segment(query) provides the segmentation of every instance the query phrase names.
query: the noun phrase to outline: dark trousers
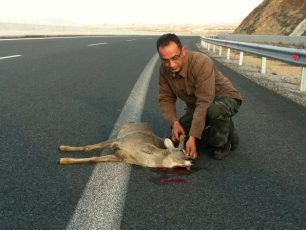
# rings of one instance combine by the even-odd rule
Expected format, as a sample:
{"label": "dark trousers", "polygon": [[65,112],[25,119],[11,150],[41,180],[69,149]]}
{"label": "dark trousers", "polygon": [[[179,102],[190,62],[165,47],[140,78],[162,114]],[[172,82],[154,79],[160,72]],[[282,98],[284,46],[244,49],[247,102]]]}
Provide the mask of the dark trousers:
{"label": "dark trousers", "polygon": [[[220,147],[227,143],[228,140],[234,141],[235,130],[233,120],[232,122],[232,117],[237,113],[242,101],[228,97],[215,97],[214,101],[208,108],[206,118],[206,125],[205,129],[202,134],[201,140],[205,141],[209,145],[215,147]],[[191,127],[192,117],[193,119],[193,113],[187,112],[178,120],[184,129],[186,134],[188,134]],[[237,143],[231,143],[234,144],[239,144]]]}

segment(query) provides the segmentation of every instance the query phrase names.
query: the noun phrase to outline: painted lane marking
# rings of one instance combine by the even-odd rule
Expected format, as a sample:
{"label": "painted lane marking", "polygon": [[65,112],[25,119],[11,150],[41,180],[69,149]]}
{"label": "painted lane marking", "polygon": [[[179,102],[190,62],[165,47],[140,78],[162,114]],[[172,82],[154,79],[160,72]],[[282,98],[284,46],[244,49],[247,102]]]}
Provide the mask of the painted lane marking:
{"label": "painted lane marking", "polygon": [[137,39],[128,39],[130,40],[125,40],[128,42],[135,41]]}
{"label": "painted lane marking", "polygon": [[[25,38],[6,38],[0,39],[0,41],[8,41],[25,40],[39,40],[56,39],[62,39],[79,38],[92,38],[105,37],[109,37],[111,36],[103,35],[105,36],[99,35],[95,36],[62,36],[64,37],[58,36],[42,37]],[[120,36],[119,35],[115,37],[129,37],[127,36],[122,36],[124,35]]]}
{"label": "painted lane marking", "polygon": [[[95,167],[79,200],[75,210],[68,224],[66,229],[120,229],[121,221],[130,174],[130,166],[126,164],[116,163],[108,163],[106,164],[97,164]],[[141,121],[142,113],[150,81],[152,77],[155,66],[159,57],[157,53],[156,53],[147,64],[133,88],[117,120],[109,137],[109,139],[113,138],[117,132],[118,128],[124,123],[132,121],[137,122]],[[104,175],[112,175],[115,181],[114,183],[106,183],[110,180]]]}
{"label": "painted lane marking", "polygon": [[103,43],[99,43],[91,44],[88,45],[89,47],[92,46],[105,45],[109,43],[104,42]]}
{"label": "painted lane marking", "polygon": [[10,55],[12,56],[8,56],[0,57],[0,60],[5,59],[13,58],[23,56],[21,55]]}

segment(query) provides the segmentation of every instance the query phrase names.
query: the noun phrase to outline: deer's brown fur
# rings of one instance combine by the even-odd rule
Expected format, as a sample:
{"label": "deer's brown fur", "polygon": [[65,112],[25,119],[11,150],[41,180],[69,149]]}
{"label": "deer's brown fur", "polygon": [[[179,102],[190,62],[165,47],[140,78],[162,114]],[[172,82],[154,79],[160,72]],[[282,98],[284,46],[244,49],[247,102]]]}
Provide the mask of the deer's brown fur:
{"label": "deer's brown fur", "polygon": [[189,167],[191,163],[186,156],[183,147],[184,141],[182,138],[178,148],[175,148],[171,140],[166,138],[163,143],[162,139],[155,135],[147,123],[125,123],[119,130],[116,139],[108,140],[97,144],[78,147],[67,146],[61,145],[58,149],[62,152],[87,152],[101,150],[108,148],[112,148],[115,152],[112,154],[96,157],[86,158],[61,158],[59,161],[60,164],[94,163],[103,162],[124,162],[130,164],[134,164],[146,167],[164,167],[171,168],[179,166],[182,167]]}

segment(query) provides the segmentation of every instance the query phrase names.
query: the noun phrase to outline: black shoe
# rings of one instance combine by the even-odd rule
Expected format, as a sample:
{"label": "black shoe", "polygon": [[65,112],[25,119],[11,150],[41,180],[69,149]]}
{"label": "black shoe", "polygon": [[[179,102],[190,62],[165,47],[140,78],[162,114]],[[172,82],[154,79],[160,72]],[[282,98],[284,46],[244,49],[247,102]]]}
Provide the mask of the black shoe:
{"label": "black shoe", "polygon": [[221,147],[216,148],[213,153],[213,158],[217,160],[222,160],[227,157],[230,153],[231,147],[231,142],[229,139],[226,144]]}
{"label": "black shoe", "polygon": [[231,142],[231,149],[229,150],[234,150],[238,148],[239,144],[239,138],[237,133],[235,129],[234,123],[233,122],[231,118],[230,123],[231,121],[230,126],[230,128],[229,137],[228,137]]}
{"label": "black shoe", "polygon": [[232,151],[238,148],[239,144],[239,138],[238,134],[234,131],[229,137],[229,139],[231,142],[231,146],[230,150]]}

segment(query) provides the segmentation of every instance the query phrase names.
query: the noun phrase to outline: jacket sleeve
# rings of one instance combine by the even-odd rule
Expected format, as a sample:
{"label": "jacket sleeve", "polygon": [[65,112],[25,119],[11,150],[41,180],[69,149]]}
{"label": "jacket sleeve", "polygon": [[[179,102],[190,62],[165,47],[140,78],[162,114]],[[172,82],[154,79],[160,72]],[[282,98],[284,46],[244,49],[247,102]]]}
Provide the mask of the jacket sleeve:
{"label": "jacket sleeve", "polygon": [[216,70],[213,62],[210,58],[199,55],[196,61],[194,70],[193,71],[193,75],[195,79],[195,89],[196,105],[190,130],[189,135],[193,136],[197,138],[201,139],[201,135],[205,127],[205,122],[206,118],[207,110],[209,106],[213,101],[215,96],[215,78]]}
{"label": "jacket sleeve", "polygon": [[177,96],[174,94],[168,82],[166,81],[165,76],[160,73],[159,80],[159,103],[164,117],[171,126],[176,119],[177,121],[176,104]]}

